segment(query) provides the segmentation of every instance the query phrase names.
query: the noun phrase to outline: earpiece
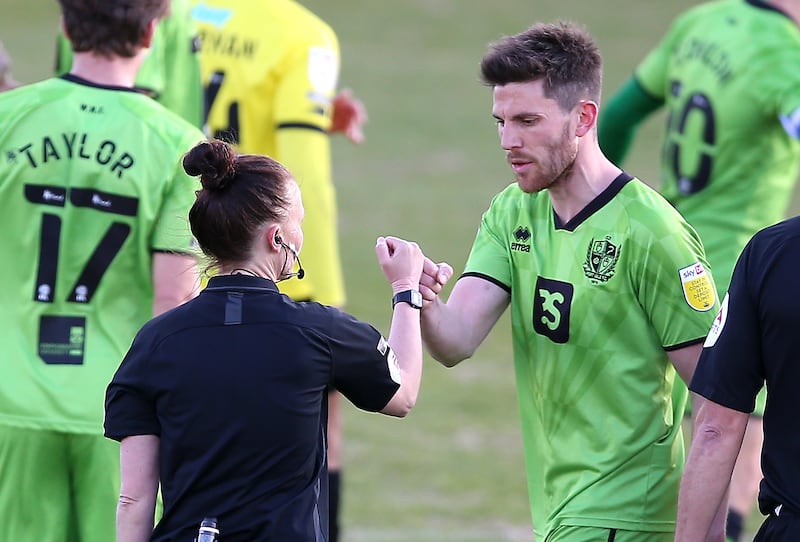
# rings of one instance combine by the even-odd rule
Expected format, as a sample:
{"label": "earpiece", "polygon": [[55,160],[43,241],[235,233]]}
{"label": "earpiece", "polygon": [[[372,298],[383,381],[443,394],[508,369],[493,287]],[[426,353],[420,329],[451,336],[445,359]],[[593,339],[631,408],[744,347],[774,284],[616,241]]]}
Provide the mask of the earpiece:
{"label": "earpiece", "polygon": [[295,276],[299,279],[303,279],[305,275],[305,272],[300,261],[298,254],[295,248],[293,243],[288,244],[284,243],[281,236],[276,234],[274,238],[274,241],[289,252],[291,253],[297,263],[298,267],[298,271],[288,273],[282,278],[279,280],[284,280]]}

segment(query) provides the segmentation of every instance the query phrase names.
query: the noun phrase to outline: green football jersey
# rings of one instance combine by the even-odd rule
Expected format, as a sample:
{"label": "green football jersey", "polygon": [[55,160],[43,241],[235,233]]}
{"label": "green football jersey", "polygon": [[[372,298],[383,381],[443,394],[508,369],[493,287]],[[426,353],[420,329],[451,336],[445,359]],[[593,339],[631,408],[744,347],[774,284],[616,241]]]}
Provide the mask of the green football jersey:
{"label": "green football jersey", "polygon": [[701,236],[721,294],[727,289],[736,259],[751,236],[757,231],[784,218],[800,166],[800,142],[796,139],[800,112],[800,28],[789,16],[761,3],[738,0],[725,0],[701,5],[688,11],[676,20],[663,40],[636,69],[636,77],[645,90],[665,103],[669,115],[662,160],[662,194],[672,202]]}
{"label": "green football jersey", "polygon": [[[136,78],[136,86],[170,110],[178,114],[198,128],[202,127],[203,101],[197,36],[190,14],[192,0],[172,0],[170,14],[159,22],[151,46]],[[56,74],[69,73],[72,63],[72,51],[69,41],[60,34],[57,45]]]}
{"label": "green football jersey", "polygon": [[0,271],[4,285],[0,297],[5,324],[0,327],[3,361],[0,365],[0,424],[77,433],[102,433],[104,391],[139,327],[153,315],[152,256],[153,251],[194,252],[187,219],[197,182],[182,171],[181,156],[204,137],[200,131],[144,95],[129,89],[101,87],[72,76],[63,76],[0,94],[0,216],[5,225],[0,231],[0,245],[7,261]]}
{"label": "green football jersey", "polygon": [[639,181],[623,173],[570,223],[558,225],[548,193],[525,194],[515,183],[496,196],[483,218],[463,275],[483,277],[510,291],[515,366],[533,524],[539,540],[560,525],[592,526],[647,531],[672,531],[675,521],[677,497],[683,459],[681,424],[684,404],[673,404],[671,393],[676,373],[665,352],[700,342],[709,330],[719,304],[697,234],[662,197]]}

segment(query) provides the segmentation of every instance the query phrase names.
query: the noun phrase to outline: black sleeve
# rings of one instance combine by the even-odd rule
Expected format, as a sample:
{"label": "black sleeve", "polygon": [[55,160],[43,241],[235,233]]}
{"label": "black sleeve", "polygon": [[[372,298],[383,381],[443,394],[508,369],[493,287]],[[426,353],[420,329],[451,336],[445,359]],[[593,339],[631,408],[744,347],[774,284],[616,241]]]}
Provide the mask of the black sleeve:
{"label": "black sleeve", "polygon": [[128,436],[137,435],[160,435],[160,427],[155,410],[155,401],[148,391],[146,362],[151,349],[148,341],[139,334],[136,338],[113,378],[106,391],[104,428],[106,437],[119,441]]}
{"label": "black sleeve", "polygon": [[379,331],[370,325],[359,321],[351,316],[341,312],[333,319],[329,338],[333,363],[333,386],[357,407],[369,411],[378,411],[384,408],[400,387],[400,373],[395,356],[388,344]]}
{"label": "black sleeve", "polygon": [[753,241],[744,250],[736,265],[730,287],[707,338],[696,370],[690,385],[691,390],[714,402],[735,410],[748,413],[753,411],[757,395],[763,384],[764,378],[758,305],[753,282],[758,275],[753,267],[757,261],[753,256]]}

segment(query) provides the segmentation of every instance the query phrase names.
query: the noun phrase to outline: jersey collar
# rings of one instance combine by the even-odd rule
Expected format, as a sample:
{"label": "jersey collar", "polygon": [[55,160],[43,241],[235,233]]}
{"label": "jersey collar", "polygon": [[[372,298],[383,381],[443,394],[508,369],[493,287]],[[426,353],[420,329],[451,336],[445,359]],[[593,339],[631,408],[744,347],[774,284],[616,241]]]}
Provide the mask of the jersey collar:
{"label": "jersey collar", "polygon": [[633,179],[631,175],[623,171],[615,178],[607,188],[594,199],[567,223],[563,223],[553,209],[553,215],[555,228],[570,231],[574,231],[580,224],[586,220],[612,200],[627,183]]}
{"label": "jersey collar", "polygon": [[58,77],[64,80],[77,84],[101,89],[139,93],[138,89],[132,87],[128,87],[109,85],[105,85],[93,82],[78,76],[68,73],[66,73]]}
{"label": "jersey collar", "polygon": [[763,9],[773,11],[785,16],[790,19],[792,19],[790,15],[777,7],[762,0],[746,0],[747,3],[754,7],[759,9]]}
{"label": "jersey collar", "polygon": [[264,292],[270,292],[279,293],[277,285],[269,279],[240,274],[222,275],[211,277],[205,290],[212,291],[225,291],[234,290],[238,291],[245,290],[256,290]]}

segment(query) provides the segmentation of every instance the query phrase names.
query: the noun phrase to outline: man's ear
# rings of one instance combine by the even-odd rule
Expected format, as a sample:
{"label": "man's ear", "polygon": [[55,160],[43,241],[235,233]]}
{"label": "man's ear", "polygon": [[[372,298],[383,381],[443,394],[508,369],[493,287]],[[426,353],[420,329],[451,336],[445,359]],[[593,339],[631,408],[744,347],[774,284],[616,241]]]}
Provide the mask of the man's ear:
{"label": "man's ear", "polygon": [[146,49],[150,48],[152,43],[155,31],[159,21],[159,19],[152,19],[147,25],[144,31],[142,38],[142,47]]}
{"label": "man's ear", "polygon": [[576,127],[576,137],[582,137],[592,130],[596,126],[598,113],[598,107],[595,102],[587,100],[579,103],[577,107],[578,121]]}
{"label": "man's ear", "polygon": [[59,22],[61,31],[66,38],[71,41],[65,23],[63,15],[62,14],[59,18]]}

